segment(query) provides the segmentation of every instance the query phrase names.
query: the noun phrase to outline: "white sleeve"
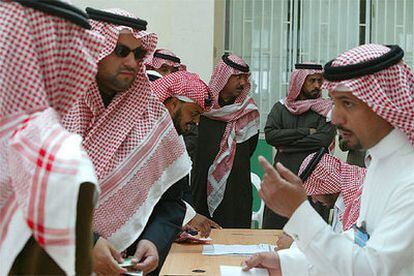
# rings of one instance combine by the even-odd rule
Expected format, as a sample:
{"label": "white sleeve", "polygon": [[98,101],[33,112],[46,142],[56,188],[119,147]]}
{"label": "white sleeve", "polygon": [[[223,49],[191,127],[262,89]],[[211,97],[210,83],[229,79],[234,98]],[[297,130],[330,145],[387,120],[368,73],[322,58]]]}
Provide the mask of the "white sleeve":
{"label": "white sleeve", "polygon": [[284,227],[284,231],[294,238],[298,246],[310,263],[325,274],[336,275],[375,275],[414,274],[414,230],[414,197],[414,184],[393,194],[390,198],[381,220],[377,227],[370,233],[370,238],[363,249],[353,242],[353,230],[348,231],[341,234],[335,233],[323,220],[310,205],[308,201],[303,202],[297,209]]}
{"label": "white sleeve", "polygon": [[298,276],[296,275],[305,276],[316,276],[327,275],[324,271],[319,270],[315,267],[311,265],[304,254],[300,250],[295,242],[293,242],[290,248],[282,250],[277,251],[279,257],[282,275],[283,276]]}
{"label": "white sleeve", "polygon": [[279,257],[282,276],[295,276],[299,275],[304,276],[308,276],[309,274],[308,269],[310,265],[306,258],[306,256],[302,253],[298,247],[292,246],[290,248],[277,251]]}
{"label": "white sleeve", "polygon": [[192,206],[185,201],[183,200],[186,206],[186,211],[182,226],[184,226],[195,217],[196,213]]}

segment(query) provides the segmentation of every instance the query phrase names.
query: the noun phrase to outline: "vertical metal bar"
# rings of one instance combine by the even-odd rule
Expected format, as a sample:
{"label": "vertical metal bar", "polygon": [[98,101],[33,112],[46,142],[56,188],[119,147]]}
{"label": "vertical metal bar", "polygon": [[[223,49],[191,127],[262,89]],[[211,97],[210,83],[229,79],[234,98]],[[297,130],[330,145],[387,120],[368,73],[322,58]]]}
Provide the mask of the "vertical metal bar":
{"label": "vertical metal bar", "polygon": [[366,23],[365,30],[365,42],[366,44],[371,43],[371,6],[371,0],[366,0],[366,5],[365,22]]}
{"label": "vertical metal bar", "polygon": [[381,42],[387,41],[387,33],[388,19],[387,14],[388,16],[387,7],[387,3],[385,0],[384,5],[384,25],[385,27],[383,31],[384,37],[383,41]]}
{"label": "vertical metal bar", "polygon": [[300,21],[300,25],[298,30],[299,32],[299,52],[300,50],[299,57],[299,62],[301,62],[305,59],[303,59],[304,51],[303,34],[304,33],[303,26],[304,26],[303,21],[303,6],[304,0],[300,1],[300,16],[299,14]]}
{"label": "vertical metal bar", "polygon": [[[251,15],[251,19],[250,17],[251,24],[250,22],[251,27],[251,31],[253,34],[253,29],[254,15],[254,11],[252,8]],[[246,1],[251,1],[249,0],[243,0],[243,14],[246,14]],[[250,62],[252,62],[252,56],[253,46],[255,45],[250,45]],[[242,57],[245,58],[246,54],[243,48],[243,53]],[[243,46],[244,44],[244,40],[242,40]],[[243,27],[244,25],[246,23],[243,23]],[[244,34],[244,31],[243,32]]]}
{"label": "vertical metal bar", "polygon": [[232,22],[231,21],[232,25],[232,26],[231,30],[232,28],[231,46],[229,50],[232,52],[234,51],[235,39],[235,25],[236,25],[234,21],[235,19],[236,18],[234,12],[235,14],[233,0],[230,2],[232,3],[231,6],[231,10],[232,18],[231,16]]}
{"label": "vertical metal bar", "polygon": [[[350,13],[350,0],[347,0],[346,7],[346,15],[347,13],[346,20],[346,49],[350,48],[351,45],[349,45],[349,30],[350,28],[348,24],[349,24],[350,20],[349,21]],[[358,34],[359,32],[359,27],[358,29]],[[359,9],[359,4],[358,7]],[[353,44],[352,46],[354,46]],[[359,18],[358,19],[359,21]]]}
{"label": "vertical metal bar", "polygon": [[337,16],[338,14],[337,21],[337,33],[336,31],[337,39],[337,43],[336,47],[337,49],[335,54],[333,55],[336,55],[340,53],[340,34],[342,33],[340,28],[341,24],[341,14],[343,14],[339,11],[341,11],[341,7],[339,6],[343,3],[339,0],[338,1],[338,9]]}
{"label": "vertical metal bar", "polygon": [[376,4],[375,8],[376,12],[375,14],[376,18],[376,23],[375,30],[376,28],[375,35],[376,35],[375,38],[375,42],[379,43],[378,42],[379,30],[379,0],[376,0]]}
{"label": "vertical metal bar", "polygon": [[[285,42],[286,34],[284,31],[284,24],[285,26],[284,19],[284,6],[285,0],[282,0],[281,2],[280,17],[279,15],[280,21],[280,28],[281,26],[279,37],[281,38],[279,42],[279,74],[283,76],[284,69],[283,62],[284,58],[283,57],[283,45],[286,45]],[[281,79],[283,80],[278,82],[279,90],[279,98],[280,96],[285,79]],[[285,35],[281,35],[284,34],[285,34]]]}
{"label": "vertical metal bar", "polygon": [[298,35],[297,37],[298,31],[298,0],[295,0],[294,2],[293,13],[294,11],[293,22],[293,38],[292,65],[292,69],[297,60],[297,51],[298,53],[297,41]]}
{"label": "vertical metal bar", "polygon": [[261,104],[263,104],[262,87],[263,87],[262,83],[263,77],[263,66],[262,62],[263,52],[263,45],[264,27],[264,12],[265,0],[262,0],[261,20],[260,33],[260,39],[259,37],[260,45],[258,58],[259,60],[259,73],[258,71],[259,77],[259,81],[258,90],[260,94],[260,106],[264,106]]}
{"label": "vertical metal bar", "polygon": [[[404,0],[403,3],[403,25],[402,30],[404,37],[405,35],[404,42],[404,49],[407,49],[407,40],[408,34],[406,32],[406,23],[407,25],[406,18],[406,14],[408,13],[407,8],[407,4],[406,0]],[[413,10],[413,14],[414,16],[414,12]],[[414,21],[413,19],[412,21]],[[414,27],[413,30],[414,31]],[[413,33],[414,36],[414,32]],[[414,40],[414,37],[413,38]]]}
{"label": "vertical metal bar", "polygon": [[[225,31],[223,33],[223,39],[224,45],[223,49],[226,50],[226,38],[227,36],[228,45],[229,43],[229,35],[230,34],[226,33],[230,31],[229,27],[226,27],[225,27]],[[226,26],[226,21],[230,19],[227,18],[227,7],[229,4],[229,0],[225,0],[224,5],[224,13],[225,21],[224,19],[225,26]],[[220,53],[216,53],[219,55],[220,55]],[[230,22],[229,23],[230,25]]]}
{"label": "vertical metal bar", "polygon": [[[326,24],[327,22],[327,37],[331,36],[330,35],[331,17],[331,2],[332,1],[328,0],[328,18]],[[330,39],[327,39],[327,48],[325,60],[328,61],[331,56],[334,56],[334,53],[331,54],[330,51]]]}
{"label": "vertical metal bar", "polygon": [[273,18],[274,20],[274,1],[270,1],[270,10],[271,8],[270,17],[271,18],[270,25],[269,45],[270,49],[269,50],[269,55],[268,59],[269,65],[268,83],[267,87],[268,87],[267,93],[269,95],[266,97],[270,100],[268,100],[267,110],[271,111],[271,103],[272,103],[269,92],[272,91],[271,86],[272,84],[270,80],[273,78],[269,77],[272,75],[273,71],[273,64],[272,60],[273,54],[272,50],[273,48],[273,36],[274,28],[273,30],[274,23]]}
{"label": "vertical metal bar", "polygon": [[[321,19],[322,21],[322,16],[319,16],[318,36],[318,55],[317,62],[319,65],[321,58],[321,28],[322,24]],[[319,11],[321,14],[322,8],[322,0],[319,0]]]}
{"label": "vertical metal bar", "polygon": [[397,0],[394,0],[394,34],[393,43],[397,44],[397,35],[398,29],[397,24],[398,26],[397,19]]}
{"label": "vertical metal bar", "polygon": [[309,61],[312,57],[311,58],[312,48],[312,31],[311,16],[313,8],[312,3],[311,1],[308,1],[309,5],[309,11],[307,15],[308,23],[307,21],[308,29],[308,50],[307,48],[308,55],[308,59]]}
{"label": "vertical metal bar", "polygon": [[[406,1],[408,0],[403,0],[403,22],[402,20],[403,24],[403,34],[406,35],[407,35],[406,32],[406,14],[408,13],[407,8],[407,3]],[[405,43],[404,48],[404,50],[407,45],[406,44],[407,39],[405,39]],[[414,16],[414,13],[413,14]]]}
{"label": "vertical metal bar", "polygon": [[289,24],[290,22],[289,28],[290,32],[289,40],[288,57],[288,71],[290,71],[292,67],[291,67],[293,51],[293,20],[292,22],[293,16],[293,3],[291,3],[295,0],[290,0],[290,15]]}
{"label": "vertical metal bar", "polygon": [[242,0],[243,5],[242,8],[242,20],[241,41],[241,52],[240,54],[243,58],[245,54],[244,44],[245,30],[246,19],[245,21],[246,15],[245,17],[246,9],[246,0]]}

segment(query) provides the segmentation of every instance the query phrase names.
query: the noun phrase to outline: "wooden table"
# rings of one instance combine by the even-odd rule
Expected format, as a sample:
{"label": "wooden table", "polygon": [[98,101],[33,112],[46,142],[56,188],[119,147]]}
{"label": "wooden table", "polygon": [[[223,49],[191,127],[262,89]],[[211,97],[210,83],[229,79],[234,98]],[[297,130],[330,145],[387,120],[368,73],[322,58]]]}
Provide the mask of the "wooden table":
{"label": "wooden table", "polygon": [[[206,256],[202,255],[202,245],[198,245],[180,244],[174,243],[168,255],[160,273],[160,275],[220,275],[220,265],[227,265],[240,266],[241,262],[247,257],[241,256]],[[282,234],[281,230],[242,229],[225,229],[219,230],[213,229],[210,236],[213,239],[211,244],[255,244],[266,243],[275,245],[277,240],[277,235]]]}

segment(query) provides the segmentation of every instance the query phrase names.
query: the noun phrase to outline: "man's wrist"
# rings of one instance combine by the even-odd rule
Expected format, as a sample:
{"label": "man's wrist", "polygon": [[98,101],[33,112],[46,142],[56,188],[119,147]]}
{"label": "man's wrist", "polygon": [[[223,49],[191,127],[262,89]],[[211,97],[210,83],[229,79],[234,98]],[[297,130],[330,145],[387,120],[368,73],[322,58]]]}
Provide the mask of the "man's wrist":
{"label": "man's wrist", "polygon": [[303,203],[304,202],[307,200],[307,197],[303,197],[294,204],[290,211],[291,211],[289,215],[288,214],[288,218],[292,217],[292,216],[295,212]]}
{"label": "man's wrist", "polygon": [[308,200],[305,200],[295,211],[292,215],[289,220],[284,227],[283,230],[295,240],[301,248],[305,247],[310,242],[311,242],[315,235],[325,227],[328,226],[319,215],[313,208],[310,204]]}

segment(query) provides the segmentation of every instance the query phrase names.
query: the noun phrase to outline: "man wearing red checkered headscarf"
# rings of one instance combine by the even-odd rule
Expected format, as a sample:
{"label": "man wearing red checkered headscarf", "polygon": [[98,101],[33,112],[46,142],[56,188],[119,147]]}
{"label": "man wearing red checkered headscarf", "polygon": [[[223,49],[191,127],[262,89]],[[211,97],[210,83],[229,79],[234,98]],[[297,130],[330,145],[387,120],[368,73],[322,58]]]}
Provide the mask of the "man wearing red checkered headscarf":
{"label": "man wearing red checkered headscarf", "polygon": [[186,66],[183,64],[181,64],[181,59],[178,57],[171,51],[167,49],[157,49],[152,56],[145,61],[145,64],[148,77],[150,81],[156,80],[171,73],[179,71],[186,71]]}
{"label": "man wearing red checkered headscarf", "polygon": [[250,177],[250,158],[256,147],[258,139],[259,121],[259,112],[254,100],[248,95],[250,91],[249,68],[243,59],[235,55],[224,54],[215,67],[209,85],[212,101],[212,110],[202,115],[200,120],[196,156],[192,179],[192,188],[197,212],[211,218],[224,227],[243,228],[250,228],[251,221],[252,195],[252,187]]}
{"label": "man wearing red checkered headscarf", "polygon": [[[300,179],[278,164],[276,170],[263,160],[261,161],[266,171],[262,185],[261,195],[267,203],[271,204],[273,210],[290,218],[284,229],[295,241],[312,266],[312,273],[331,275],[372,275],[376,274],[391,275],[414,275],[414,215],[414,74],[403,60],[404,51],[396,45],[385,46],[374,44],[367,44],[355,48],[344,53],[325,65],[324,76],[327,81],[326,86],[334,103],[332,119],[350,146],[360,145],[365,149],[370,160],[363,184],[358,218],[354,227],[339,235],[333,232],[311,207],[307,201]],[[294,273],[304,275],[303,271],[296,270],[300,261],[277,254],[267,254],[248,259],[248,268],[253,263],[271,262],[272,268],[281,269],[282,273]],[[274,192],[281,189],[285,192],[282,196]]]}
{"label": "man wearing red checkered headscarf", "polygon": [[208,86],[201,80],[197,74],[186,72],[188,71],[177,71],[179,72],[172,73],[151,83],[152,91],[156,94],[159,99],[168,109],[172,118],[176,129],[179,135],[188,133],[193,125],[198,124],[200,118],[200,114],[204,112],[209,108],[206,104],[209,100]]}
{"label": "man wearing red checkered headscarf", "polygon": [[[366,169],[358,166],[348,164],[329,154],[324,154],[322,158],[318,163],[313,171],[303,185],[307,194],[314,200],[322,202],[330,207],[334,205],[339,205],[343,204],[345,207],[342,211],[341,208],[337,208],[339,211],[337,215],[339,219],[338,224],[343,226],[336,227],[335,223],[332,224],[335,231],[336,228],[341,231],[350,229],[356,221],[358,217],[360,205],[360,198],[362,191],[362,184],[366,174]],[[300,168],[299,173],[303,171],[309,163],[312,158],[315,154],[313,153],[304,160]]]}
{"label": "man wearing red checkered headscarf", "polygon": [[[359,214],[360,202],[360,198],[362,191],[362,184],[366,173],[366,169],[354,165],[350,165],[329,154],[324,154],[304,181],[303,186],[308,196],[312,196],[312,200],[321,202],[332,209],[332,217],[331,226],[334,232],[340,233],[351,228],[356,222]],[[294,258],[296,265],[295,273],[302,272],[301,275],[310,275],[313,268],[306,257],[298,248],[296,243],[292,243],[290,247],[278,248],[287,250],[278,250],[278,254],[283,259]],[[299,169],[299,175],[302,175],[315,161],[315,153],[314,153],[305,158]],[[292,238],[285,234],[284,240],[288,239],[292,242]]]}
{"label": "man wearing red checkered headscarf", "polygon": [[[93,166],[81,146],[81,137],[65,130],[59,121],[85,91],[87,86],[93,81],[96,71],[96,61],[102,42],[102,38],[84,28],[90,28],[86,14],[68,4],[58,1],[51,3],[18,3],[1,1],[0,6],[0,85],[0,215],[0,275],[7,275],[19,253],[36,242],[54,260],[47,263],[46,258],[42,263],[44,271],[57,271],[50,264],[58,264],[60,273],[75,275],[75,253],[78,197],[81,184],[87,182],[97,184]],[[31,271],[31,267],[16,267],[17,271],[24,272]],[[38,254],[38,261],[43,258]]]}
{"label": "man wearing red checkered headscarf", "polygon": [[[183,135],[188,133],[195,125],[199,123],[200,115],[210,108],[210,99],[208,86],[201,80],[197,74],[192,73],[185,71],[178,71],[156,80],[151,83],[152,90],[164,104],[167,108],[172,118],[178,134]],[[199,232],[201,236],[208,237],[212,227],[217,228],[221,227],[213,221],[200,214],[196,214],[192,206],[188,206],[184,224],[186,229],[191,228]],[[193,201],[190,189],[189,177],[186,177],[186,182],[183,182],[183,198],[187,204],[193,205]],[[188,145],[186,142],[187,151],[189,151]]]}
{"label": "man wearing red checkered headscarf", "polygon": [[100,236],[95,245],[96,254],[95,271],[106,274],[126,272],[117,265],[115,260],[122,261],[118,251],[127,250],[128,255],[133,255],[134,267],[147,273],[161,267],[163,261],[175,237],[180,230],[185,213],[185,206],[181,199],[181,189],[175,183],[188,174],[191,168],[191,162],[186,152],[184,143],[178,136],[167,110],[152,92],[145,71],[143,60],[152,54],[156,46],[157,38],[155,34],[146,31],[146,22],[136,18],[130,13],[117,9],[104,11],[87,8],[93,30],[104,36],[107,42],[100,55],[96,80],[79,103],[65,118],[67,128],[82,135],[85,147],[95,166],[101,190],[101,194],[94,216],[94,232]]}
{"label": "man wearing red checkered headscarf", "polygon": [[[322,74],[322,66],[317,64],[307,63],[295,65],[295,70],[292,72],[287,97],[276,103],[271,110],[268,116],[264,130],[265,134],[266,142],[276,148],[277,152],[274,158],[274,164],[280,162],[295,173],[297,173],[301,164],[305,157],[323,147],[329,148],[336,134],[335,127],[325,119],[332,106],[331,101],[322,98],[321,86],[323,81]],[[277,229],[281,229],[288,220],[272,212],[266,205],[264,212],[263,221],[263,228]],[[318,203],[315,206],[323,217],[327,217],[329,211]]]}

